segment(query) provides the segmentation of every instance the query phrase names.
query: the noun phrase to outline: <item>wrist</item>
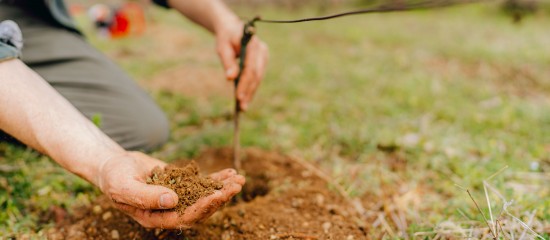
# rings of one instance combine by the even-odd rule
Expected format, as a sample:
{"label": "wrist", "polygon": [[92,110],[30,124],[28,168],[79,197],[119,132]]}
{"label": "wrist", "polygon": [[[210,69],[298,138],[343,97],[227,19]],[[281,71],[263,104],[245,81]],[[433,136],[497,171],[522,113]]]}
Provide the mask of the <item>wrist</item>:
{"label": "wrist", "polygon": [[238,17],[231,13],[227,13],[223,16],[217,17],[214,22],[213,25],[213,31],[214,35],[218,36],[225,35],[231,32],[235,28],[237,28],[242,29],[243,23]]}

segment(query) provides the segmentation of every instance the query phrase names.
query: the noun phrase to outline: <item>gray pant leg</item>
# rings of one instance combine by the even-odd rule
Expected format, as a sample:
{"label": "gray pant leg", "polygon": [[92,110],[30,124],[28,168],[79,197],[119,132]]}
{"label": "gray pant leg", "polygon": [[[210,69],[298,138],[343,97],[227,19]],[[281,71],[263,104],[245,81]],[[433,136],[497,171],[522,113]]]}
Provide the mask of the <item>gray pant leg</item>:
{"label": "gray pant leg", "polygon": [[[169,133],[167,120],[164,114],[148,95],[138,87],[133,80],[111,61],[92,47],[78,34],[50,25],[42,20],[27,14],[21,9],[14,8],[8,10],[0,8],[0,17],[16,21],[21,26],[25,45],[22,52],[22,60],[48,82],[63,96],[88,118],[95,116],[101,116],[101,123],[100,127],[107,135],[127,149],[136,150],[148,150],[157,147],[167,141]],[[46,101],[44,107],[48,107]]]}

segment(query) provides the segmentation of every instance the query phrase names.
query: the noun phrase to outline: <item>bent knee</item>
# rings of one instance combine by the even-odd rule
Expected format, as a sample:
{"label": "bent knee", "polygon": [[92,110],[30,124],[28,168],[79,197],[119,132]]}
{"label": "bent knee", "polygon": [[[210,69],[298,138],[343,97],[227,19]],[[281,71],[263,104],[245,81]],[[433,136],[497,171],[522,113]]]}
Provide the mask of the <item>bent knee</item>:
{"label": "bent knee", "polygon": [[141,120],[140,126],[132,135],[131,139],[126,143],[121,144],[125,149],[130,150],[135,150],[150,151],[155,149],[161,146],[167,142],[169,138],[169,123],[165,115],[162,113],[156,116],[152,117],[145,118]]}

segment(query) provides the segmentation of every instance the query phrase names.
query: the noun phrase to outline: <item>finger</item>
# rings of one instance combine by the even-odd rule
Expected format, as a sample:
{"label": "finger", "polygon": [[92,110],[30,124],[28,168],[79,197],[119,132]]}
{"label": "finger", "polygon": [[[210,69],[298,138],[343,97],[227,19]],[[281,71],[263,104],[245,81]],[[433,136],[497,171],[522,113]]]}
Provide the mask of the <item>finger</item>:
{"label": "finger", "polygon": [[217,210],[224,203],[220,200],[224,197],[224,193],[217,189],[214,193],[206,197],[200,199],[194,204],[188,207],[184,212],[182,220],[188,224],[193,224],[201,220],[205,219],[208,215],[213,209]]}
{"label": "finger", "polygon": [[268,61],[268,49],[266,44],[258,40],[257,49],[257,53],[253,56],[255,57],[250,59],[252,66],[256,69],[251,73],[254,75],[250,76],[253,78],[251,82],[247,87],[244,102],[250,103],[254,97],[256,91],[264,77],[265,73],[266,66]]}
{"label": "finger", "polygon": [[139,223],[144,227],[149,228],[158,228],[171,229],[188,228],[192,226],[181,222],[180,218],[178,213],[173,211],[168,212],[145,210],[141,209],[125,204],[119,203],[115,203],[115,207],[119,209],[131,217]]}
{"label": "finger", "polygon": [[241,108],[246,110],[254,95],[260,83],[263,78],[268,57],[267,45],[259,40],[258,38],[253,38],[247,49],[248,54],[245,60],[245,68],[242,75],[242,79],[243,83],[239,90],[239,99],[241,102]]}
{"label": "finger", "polygon": [[223,181],[237,174],[236,170],[234,169],[224,169],[224,170],[211,174],[208,176],[214,180],[219,181]]}
{"label": "finger", "polygon": [[235,175],[228,178],[223,181],[224,185],[224,186],[230,184],[230,183],[234,183],[238,184],[242,186],[244,185],[246,181],[244,176],[240,175]]}
{"label": "finger", "polygon": [[237,61],[237,54],[235,49],[230,45],[228,41],[227,42],[223,42],[219,44],[218,43],[217,51],[225,70],[225,75],[228,80],[234,80],[237,76],[239,71],[239,67]]}
{"label": "finger", "polygon": [[241,183],[236,183],[236,180],[232,179],[239,176],[244,179],[244,177],[238,175],[224,181],[224,186],[221,190],[217,190],[212,194],[206,197],[200,199],[194,204],[186,209],[184,213],[184,222],[189,223],[195,223],[202,220],[206,219],[210,216],[227,202],[234,196],[241,191],[242,187]]}
{"label": "finger", "polygon": [[170,209],[175,207],[178,201],[178,197],[176,193],[170,189],[162,186],[146,184],[136,180],[131,180],[126,183],[121,183],[122,189],[116,189],[111,196],[114,202],[122,203],[133,206],[137,208],[146,210],[157,209]]}
{"label": "finger", "polygon": [[225,202],[229,201],[230,199],[241,191],[245,181],[243,176],[239,175],[237,175],[227,179],[223,182],[224,184],[223,188],[220,191],[223,193],[221,200]]}
{"label": "finger", "polygon": [[251,41],[247,48],[247,52],[245,60],[245,66],[242,70],[241,78],[239,84],[237,88],[237,97],[240,102],[240,106],[242,110],[248,110],[247,94],[248,94],[247,90],[251,84],[253,84],[256,67],[255,69],[255,63],[253,60],[256,55],[257,49],[253,46],[256,45],[257,38],[254,37]]}

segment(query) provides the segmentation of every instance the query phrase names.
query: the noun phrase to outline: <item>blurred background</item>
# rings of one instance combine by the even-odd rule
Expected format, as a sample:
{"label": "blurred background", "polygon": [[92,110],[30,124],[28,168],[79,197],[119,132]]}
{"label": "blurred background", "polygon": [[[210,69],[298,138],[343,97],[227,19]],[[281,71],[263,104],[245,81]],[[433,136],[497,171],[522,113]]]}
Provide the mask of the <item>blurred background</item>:
{"label": "blurred background", "polygon": [[[244,146],[273,150],[305,159],[316,164],[343,186],[351,197],[361,199],[374,233],[396,238],[422,238],[466,236],[470,232],[486,232],[484,219],[464,189],[469,189],[486,215],[501,213],[501,223],[509,234],[532,234],[519,220],[547,239],[550,231],[550,3],[531,0],[504,0],[461,5],[445,8],[404,12],[361,15],[327,21],[289,25],[258,24],[257,34],[271,47],[271,61],[267,75],[249,111],[243,116],[241,135]],[[195,157],[202,149],[232,145],[232,84],[224,80],[221,66],[214,50],[214,40],[210,34],[171,11],[158,8],[143,1],[96,1],[70,0],[71,10],[90,42],[115,60],[152,94],[169,116],[172,126],[172,135],[169,143],[153,155],[167,161]],[[0,143],[0,227],[0,232],[37,233],[56,223],[51,219],[57,208],[68,209],[73,205],[89,203],[99,193],[88,184],[65,172],[50,160],[31,151]],[[227,0],[228,4],[245,20],[258,15],[270,19],[291,19],[321,15],[376,5],[383,1],[349,0]],[[115,30],[98,30],[97,17],[89,9],[98,2],[123,11],[126,25]]]}

